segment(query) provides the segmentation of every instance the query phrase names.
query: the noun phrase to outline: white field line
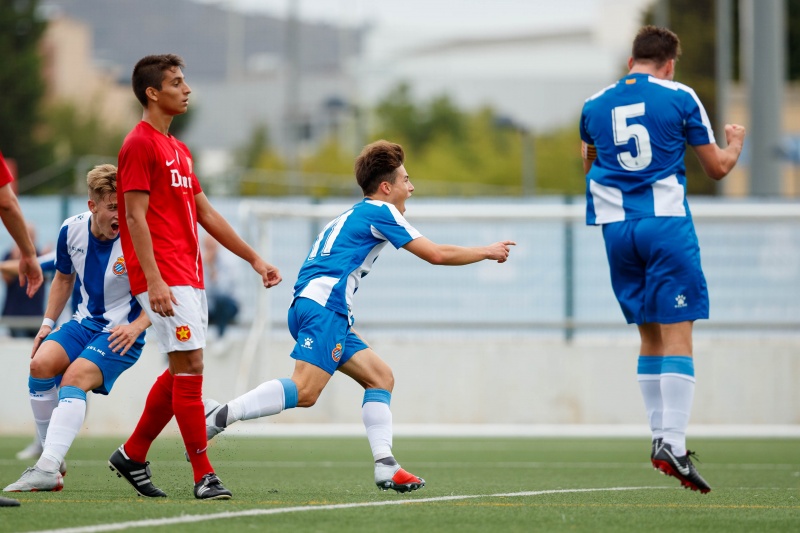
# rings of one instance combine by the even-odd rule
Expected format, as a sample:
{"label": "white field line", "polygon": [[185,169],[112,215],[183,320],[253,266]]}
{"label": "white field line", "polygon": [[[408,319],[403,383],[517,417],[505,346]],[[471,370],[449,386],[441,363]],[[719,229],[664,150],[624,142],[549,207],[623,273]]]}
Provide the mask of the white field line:
{"label": "white field line", "polygon": [[357,508],[442,502],[486,498],[507,498],[559,494],[664,489],[668,487],[613,487],[607,488],[566,489],[531,491],[477,495],[455,495],[438,497],[355,503],[288,507],[264,509],[253,509],[240,511],[194,515],[183,515],[176,517],[123,522],[49,530],[43,530],[35,533],[94,533],[139,528],[195,523],[223,519],[315,511],[326,511]]}

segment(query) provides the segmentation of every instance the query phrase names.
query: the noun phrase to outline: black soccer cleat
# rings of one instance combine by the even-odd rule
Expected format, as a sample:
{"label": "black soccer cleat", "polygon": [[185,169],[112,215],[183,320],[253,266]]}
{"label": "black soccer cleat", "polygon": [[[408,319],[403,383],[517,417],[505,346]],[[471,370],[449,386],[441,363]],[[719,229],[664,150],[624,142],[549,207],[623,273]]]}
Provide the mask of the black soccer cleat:
{"label": "black soccer cleat", "polygon": [[20,502],[17,500],[10,498],[4,497],[0,497],[0,507],[16,507],[20,506]]}
{"label": "black soccer cleat", "polygon": [[208,473],[199,481],[194,485],[194,494],[197,499],[210,500],[224,500],[231,499],[232,495],[231,491],[225,488],[222,484],[221,480],[213,473]]}
{"label": "black soccer cleat", "polygon": [[672,452],[671,445],[667,443],[662,442],[654,453],[653,462],[655,468],[665,474],[677,478],[683,487],[706,494],[711,491],[711,487],[699,474],[691,461],[690,457],[696,455],[687,449],[687,454],[681,457],[676,457]]}
{"label": "black soccer cleat", "polygon": [[120,446],[111,456],[108,461],[109,468],[116,472],[117,476],[123,478],[130,483],[139,496],[150,497],[167,497],[166,493],[152,483],[151,478],[151,471],[149,467],[150,462],[140,463],[132,460],[125,454],[123,446]]}
{"label": "black soccer cleat", "polygon": [[660,446],[663,441],[663,438],[659,437],[660,438],[657,438],[652,441],[651,454],[651,462],[654,468],[656,468],[656,464],[654,459],[655,457],[656,452]]}

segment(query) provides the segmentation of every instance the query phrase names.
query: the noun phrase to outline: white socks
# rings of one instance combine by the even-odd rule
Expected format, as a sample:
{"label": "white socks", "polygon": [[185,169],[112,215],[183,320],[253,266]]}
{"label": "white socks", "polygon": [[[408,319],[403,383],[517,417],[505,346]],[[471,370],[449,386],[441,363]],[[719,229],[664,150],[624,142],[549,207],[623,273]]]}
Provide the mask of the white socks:
{"label": "white socks", "polygon": [[689,356],[648,356],[640,355],[638,361],[637,375],[654,440],[661,437],[669,444],[676,456],[686,455],[686,434],[693,402],[695,383],[693,358]]}
{"label": "white socks", "polygon": [[278,414],[286,408],[296,407],[296,386],[294,390],[294,405],[286,401],[291,399],[286,392],[291,392],[292,385],[283,382],[288,380],[275,379],[261,384],[254,389],[233,400],[228,403],[227,425],[239,420],[246,420]]}
{"label": "white socks", "polygon": [[86,399],[70,397],[61,399],[57,408],[53,411],[42,454],[36,466],[43,470],[50,471],[58,470],[70,447],[81,428],[85,419],[86,409]]}
{"label": "white socks", "polygon": [[662,415],[663,409],[660,379],[661,381],[661,369],[663,357],[657,356],[646,356],[640,355],[638,360],[637,377],[644,402],[652,435],[653,440],[663,437]]}
{"label": "white socks", "polygon": [[375,461],[392,456],[392,441],[393,437],[392,422],[392,415],[389,404],[391,396],[389,392],[381,389],[368,389],[365,391],[364,402],[362,406],[362,420],[366,429],[367,436],[372,452]]}
{"label": "white socks", "polygon": [[39,439],[44,444],[47,435],[52,413],[59,403],[58,394],[58,387],[53,387],[45,391],[38,391],[34,394],[30,393],[30,402]]}
{"label": "white socks", "polygon": [[661,392],[664,404],[663,419],[664,442],[670,444],[673,452],[676,457],[686,456],[686,431],[688,426],[693,400],[695,385],[695,377],[682,374],[663,374],[661,378]]}

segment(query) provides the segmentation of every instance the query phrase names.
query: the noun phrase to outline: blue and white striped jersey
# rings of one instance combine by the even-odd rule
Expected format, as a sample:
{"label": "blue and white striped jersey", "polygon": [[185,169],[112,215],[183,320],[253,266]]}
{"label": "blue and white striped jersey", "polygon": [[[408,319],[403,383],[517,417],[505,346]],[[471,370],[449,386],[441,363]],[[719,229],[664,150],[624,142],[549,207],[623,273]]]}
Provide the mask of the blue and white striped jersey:
{"label": "blue and white striped jersey", "polygon": [[[80,296],[73,319],[93,331],[107,331],[119,324],[127,324],[138,318],[142,308],[131,294],[127,271],[119,236],[112,241],[100,241],[90,231],[90,211],[68,218],[62,225],[57,242],[55,268],[60,272],[67,275],[77,273],[76,284],[80,282]],[[144,338],[144,331],[140,337]]]}
{"label": "blue and white striped jersey", "polygon": [[359,286],[360,280],[369,273],[380,252],[388,241],[397,249],[422,235],[410,225],[393,204],[365,198],[325,226],[318,236],[298,275],[298,279],[294,287],[294,298],[303,297],[311,299],[331,310],[346,315],[352,324],[352,299]]}
{"label": "blue and white striped jersey", "polygon": [[685,157],[686,143],[693,146],[715,143],[715,139],[707,113],[693,90],[678,82],[662,80],[646,74],[631,74],[587,99],[583,108],[580,124],[581,140],[596,147],[597,156],[586,178],[587,224],[601,224],[648,217],[671,216],[690,216],[686,195]]}

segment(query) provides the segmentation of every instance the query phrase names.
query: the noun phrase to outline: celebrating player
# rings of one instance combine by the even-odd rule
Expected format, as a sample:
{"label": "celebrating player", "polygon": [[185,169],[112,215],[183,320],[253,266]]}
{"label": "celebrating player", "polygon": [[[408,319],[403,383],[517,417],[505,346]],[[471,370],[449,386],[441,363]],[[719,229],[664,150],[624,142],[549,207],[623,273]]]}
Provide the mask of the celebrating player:
{"label": "celebrating player", "polygon": [[742,149],[746,129],[738,125],[725,125],[727,148],[718,147],[706,112],[693,89],[672,80],[681,47],[677,35],[666,29],[646,25],[638,33],[633,42],[628,75],[588,99],[584,104],[580,125],[587,190],[587,225],[602,225],[613,289],[628,323],[637,323],[641,339],[638,378],[653,437],[651,460],[656,469],[679,479],[683,486],[706,493],[712,489],[692,464],[685,442],[695,385],[692,340],[693,321],[709,317],[709,299],[700,261],[700,251],[686,197],[685,143],[693,147],[707,176],[719,181],[735,166]]}
{"label": "celebrating player", "polygon": [[266,289],[282,281],[278,270],[266,262],[238,236],[230,225],[212,206],[202,190],[194,172],[191,154],[186,146],[168,133],[173,117],[186,112],[191,91],[182,72],[183,60],[175,54],[145,56],[135,65],[132,76],[133,92],[143,107],[143,120],[127,135],[119,154],[119,188],[125,198],[119,203],[121,240],[130,276],[132,292],[148,315],[156,331],[160,350],[168,355],[168,368],[152,386],[140,419],[132,435],[109,459],[109,466],[127,480],[141,496],[166,497],[162,490],[153,485],[146,456],[153,441],[174,416],[178,424],[193,471],[195,497],[199,499],[231,499],[231,493],[216,476],[206,453],[207,446],[202,397],[203,357],[208,321],[208,314],[198,233],[198,223],[223,246],[248,262],[261,277]]}
{"label": "celebrating player", "polygon": [[[67,219],[61,227],[57,244],[55,263],[56,272],[51,286],[43,323],[34,340],[29,380],[30,400],[38,435],[43,445],[43,451],[35,466],[26,469],[18,481],[4,488],[5,492],[60,491],[64,485],[62,477],[66,470],[64,459],[73,441],[83,424],[86,412],[86,392],[91,391],[107,395],[120,375],[139,359],[144,344],[145,330],[151,323],[131,294],[127,271],[120,241],[117,213],[116,167],[107,164],[94,167],[87,175],[89,211]],[[70,321],[53,331],[56,322],[72,293],[77,278],[79,288],[77,310]],[[60,388],[56,384],[56,376],[63,376]]]}
{"label": "celebrating player", "polygon": [[365,198],[325,226],[313,245],[299,273],[288,317],[290,331],[297,343],[291,355],[296,361],[292,378],[268,381],[223,406],[212,400],[206,400],[208,439],[213,437],[234,422],[272,415],[293,407],[312,407],[336,370],[352,378],[365,389],[362,406],[362,417],[374,458],[374,479],[379,488],[405,492],[424,487],[425,481],[401,468],[392,454],[392,419],[390,404],[394,381],[392,370],[353,329],[352,301],[361,279],[369,273],[378,255],[388,242],[396,248],[404,248],[420,258],[437,265],[465,265],[484,260],[506,261],[513,241],[502,241],[483,247],[467,247],[437,244],[424,237],[403,218],[406,201],[415,190],[404,167],[404,152],[400,145],[384,141],[378,141],[365,147],[355,162],[356,179],[363,191]]}

